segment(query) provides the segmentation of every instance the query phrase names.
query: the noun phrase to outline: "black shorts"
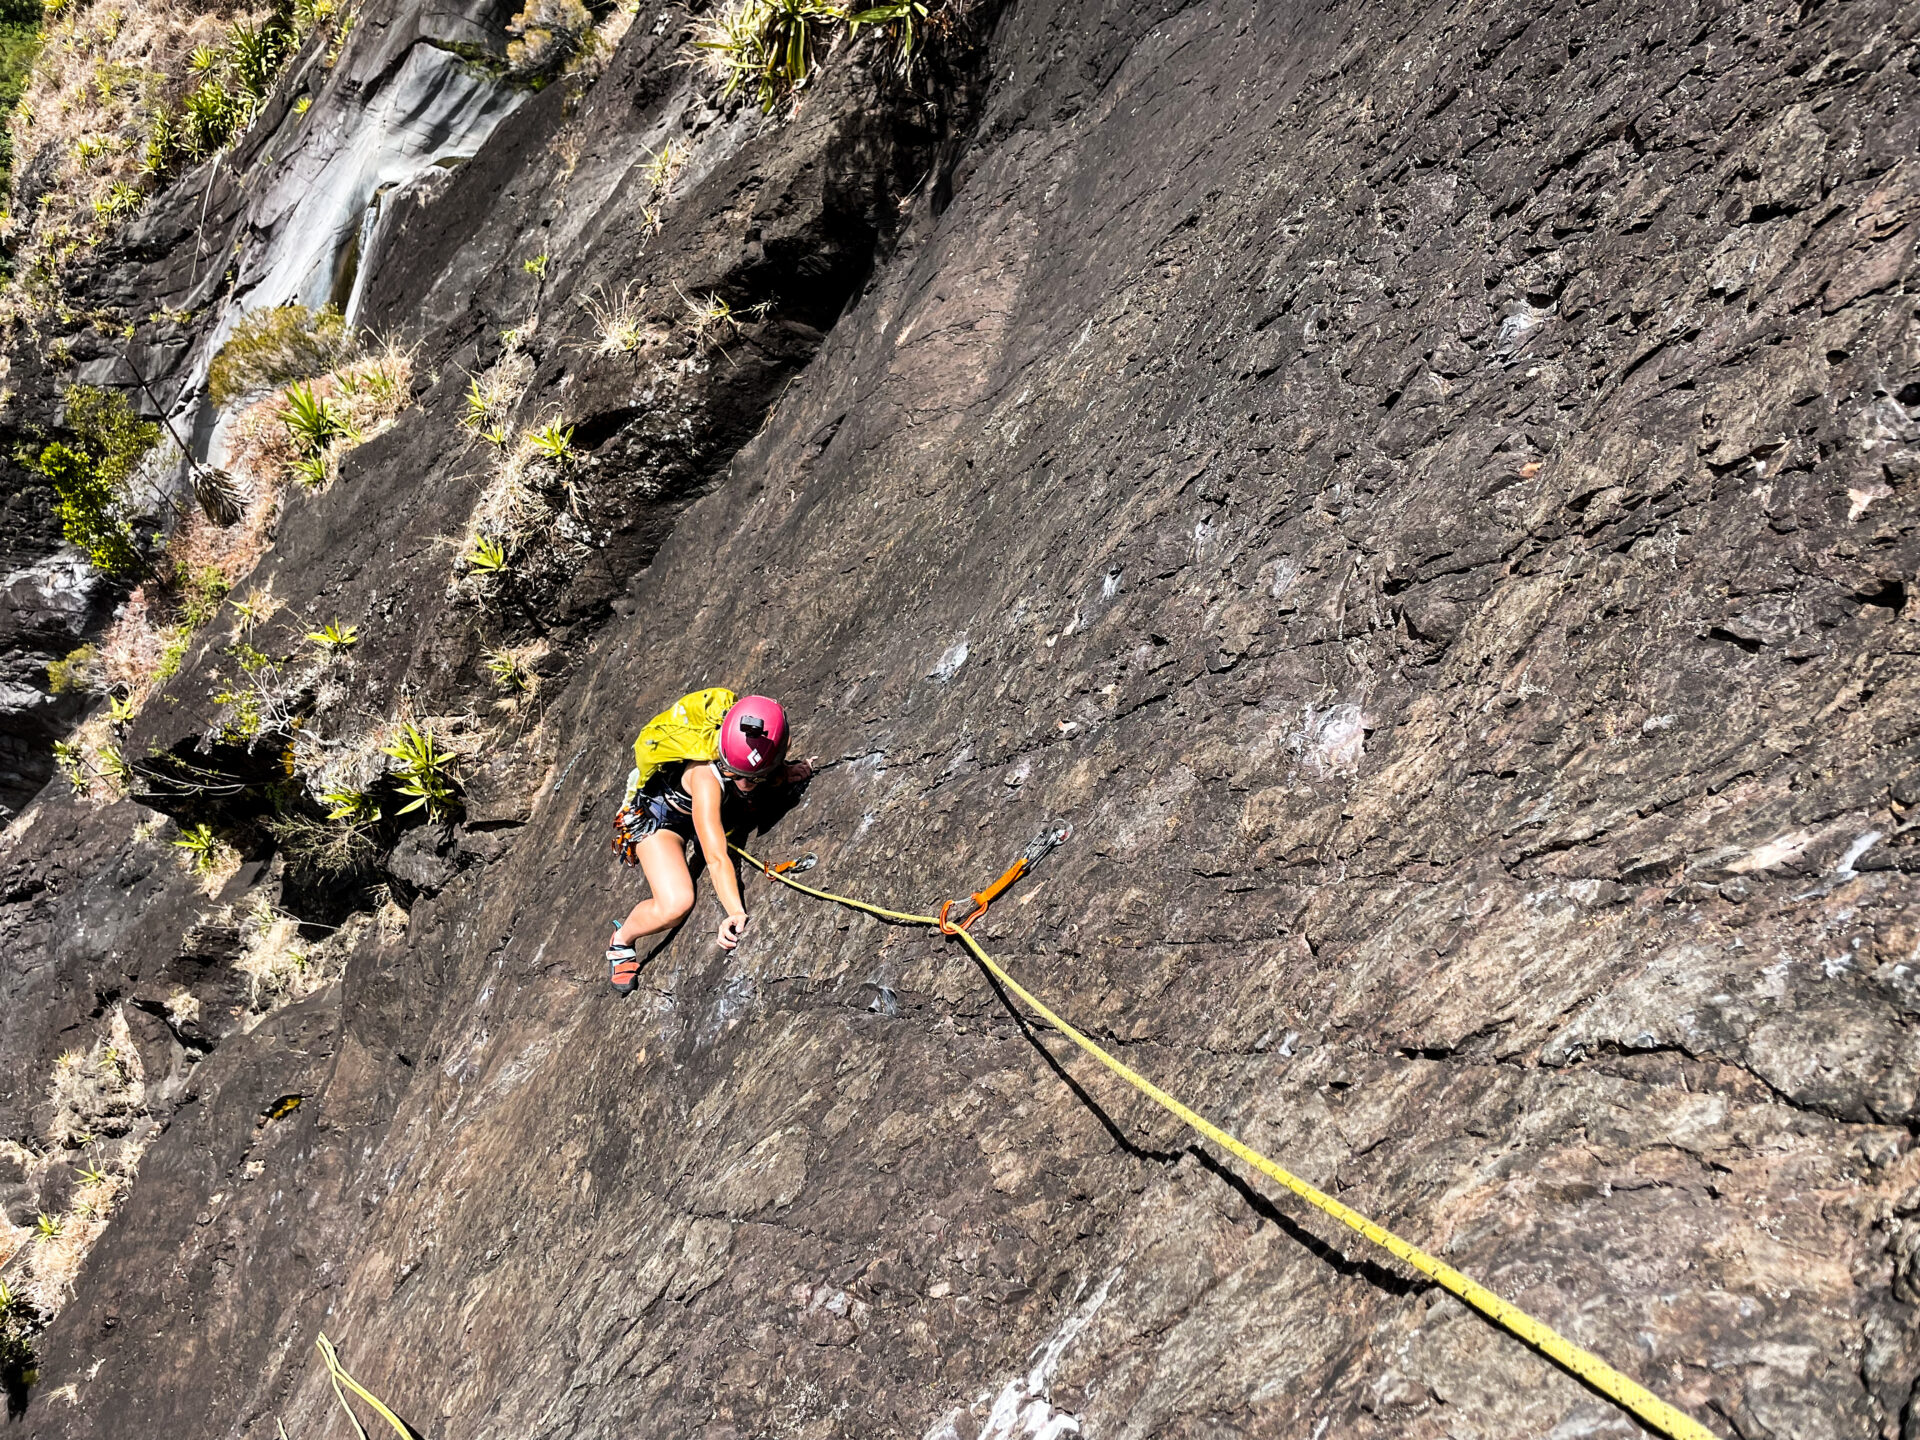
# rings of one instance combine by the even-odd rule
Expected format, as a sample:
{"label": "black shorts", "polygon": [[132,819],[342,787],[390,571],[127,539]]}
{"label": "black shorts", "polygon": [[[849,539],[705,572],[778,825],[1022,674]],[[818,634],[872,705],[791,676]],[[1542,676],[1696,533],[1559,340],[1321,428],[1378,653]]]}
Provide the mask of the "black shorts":
{"label": "black shorts", "polygon": [[697,837],[692,814],[675,809],[664,796],[648,796],[643,793],[635,798],[634,809],[645,814],[650,823],[637,828],[645,834],[667,831],[689,841]]}

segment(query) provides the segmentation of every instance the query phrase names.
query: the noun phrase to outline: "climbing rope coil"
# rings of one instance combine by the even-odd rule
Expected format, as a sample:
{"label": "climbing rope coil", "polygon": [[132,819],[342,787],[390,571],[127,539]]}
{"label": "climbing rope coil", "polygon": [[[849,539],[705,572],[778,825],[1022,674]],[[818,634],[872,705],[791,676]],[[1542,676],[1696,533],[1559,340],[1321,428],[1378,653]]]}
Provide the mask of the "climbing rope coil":
{"label": "climbing rope coil", "polygon": [[813,868],[814,856],[804,856],[804,863],[766,864],[730,841],[730,849],[761,872],[796,891],[896,923],[929,927],[963,943],[977,963],[1037,1016],[1124,1081],[1209,1140],[1319,1210],[1384,1249],[1549,1358],[1656,1431],[1675,1440],[1719,1440],[1713,1432],[1600,1359],[1452,1267],[1304,1181],[1153,1084],[1068,1023],[1005,970],[973,937],[969,928],[985,914],[990,904],[1071,832],[1060,825],[1044,833],[993,884],[971,896],[973,911],[958,922],[948,918],[954,901],[945,902],[936,916],[897,911],[799,883],[789,872]]}

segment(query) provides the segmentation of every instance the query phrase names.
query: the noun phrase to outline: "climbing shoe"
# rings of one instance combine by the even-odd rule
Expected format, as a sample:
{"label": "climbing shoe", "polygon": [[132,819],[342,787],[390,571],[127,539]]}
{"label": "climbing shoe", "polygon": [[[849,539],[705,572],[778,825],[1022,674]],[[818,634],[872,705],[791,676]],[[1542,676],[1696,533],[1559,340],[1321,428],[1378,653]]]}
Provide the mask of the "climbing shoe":
{"label": "climbing shoe", "polygon": [[[610,982],[617,993],[624,995],[632,993],[637,987],[640,969],[640,964],[633,946],[610,938],[606,952]],[[617,925],[613,933],[617,935],[618,929]]]}

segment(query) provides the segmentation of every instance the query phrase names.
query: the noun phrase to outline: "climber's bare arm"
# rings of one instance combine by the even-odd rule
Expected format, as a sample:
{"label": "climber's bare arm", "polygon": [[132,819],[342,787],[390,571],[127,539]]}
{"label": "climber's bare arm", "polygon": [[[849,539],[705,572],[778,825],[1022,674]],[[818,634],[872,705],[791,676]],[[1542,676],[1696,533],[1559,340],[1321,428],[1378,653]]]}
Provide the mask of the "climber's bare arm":
{"label": "climber's bare arm", "polygon": [[733,949],[747,926],[747,917],[742,901],[737,876],[728,851],[721,813],[722,785],[708,766],[688,768],[683,782],[692,801],[694,828],[718,897],[727,913],[719,929],[718,942],[723,949]]}

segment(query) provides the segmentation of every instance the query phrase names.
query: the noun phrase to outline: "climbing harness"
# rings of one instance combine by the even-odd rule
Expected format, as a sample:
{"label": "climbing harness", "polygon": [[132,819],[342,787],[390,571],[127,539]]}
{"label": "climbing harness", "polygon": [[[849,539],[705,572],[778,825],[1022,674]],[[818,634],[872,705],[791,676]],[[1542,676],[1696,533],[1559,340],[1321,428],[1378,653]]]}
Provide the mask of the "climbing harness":
{"label": "climbing harness", "polygon": [[659,826],[648,805],[643,803],[623,805],[614,818],[611,848],[625,866],[630,868],[640,865],[639,843],[655,832]]}
{"label": "climbing harness", "polygon": [[344,1368],[331,1341],[322,1331],[315,1344],[326,1364],[335,1393],[360,1439],[367,1440],[367,1433],[349,1404],[343,1389],[343,1385],[369,1404],[390,1424],[402,1440],[419,1440],[414,1432],[376,1396],[357,1382]]}
{"label": "climbing harness", "polygon": [[980,966],[1040,1018],[1116,1075],[1194,1130],[1302,1199],[1385,1250],[1548,1357],[1669,1440],[1719,1440],[1713,1432],[1585,1350],[1452,1267],[1307,1183],[1160,1089],[1065,1021],[1002,968],[968,930],[994,900],[1071,833],[1062,825],[1045,833],[991,885],[970,897],[975,908],[963,921],[951,922],[946,916],[954,901],[945,902],[937,916],[897,911],[805,885],[730,842],[730,848],[748,863],[796,891],[893,922],[930,927],[962,942]]}

